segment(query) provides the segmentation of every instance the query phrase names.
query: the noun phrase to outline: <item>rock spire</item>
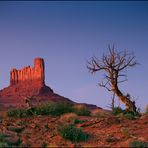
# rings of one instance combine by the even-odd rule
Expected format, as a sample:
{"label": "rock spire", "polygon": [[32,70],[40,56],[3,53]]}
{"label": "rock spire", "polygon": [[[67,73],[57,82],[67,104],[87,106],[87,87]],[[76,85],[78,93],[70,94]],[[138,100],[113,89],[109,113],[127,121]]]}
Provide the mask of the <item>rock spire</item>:
{"label": "rock spire", "polygon": [[41,58],[35,58],[34,61],[34,67],[32,68],[29,66],[23,68],[19,70],[18,70],[14,68],[11,70],[10,75],[10,86],[15,85],[19,83],[30,82],[28,83],[33,82],[31,83],[35,82],[39,84],[38,85],[44,86],[45,84],[45,75],[44,71],[45,73],[44,60]]}

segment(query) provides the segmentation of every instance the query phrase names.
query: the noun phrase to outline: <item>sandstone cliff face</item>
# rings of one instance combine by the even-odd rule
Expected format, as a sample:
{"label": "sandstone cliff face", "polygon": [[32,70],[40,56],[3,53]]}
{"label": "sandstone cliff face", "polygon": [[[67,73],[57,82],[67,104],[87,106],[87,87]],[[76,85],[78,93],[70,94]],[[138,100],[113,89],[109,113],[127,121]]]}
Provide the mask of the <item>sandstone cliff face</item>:
{"label": "sandstone cliff face", "polygon": [[30,97],[36,100],[32,100],[33,102],[33,104],[35,104],[39,102],[54,101],[68,101],[72,102],[72,101],[66,98],[54,93],[52,89],[49,87],[45,85],[45,71],[44,60],[41,58],[35,58],[34,61],[34,65],[32,68],[29,66],[23,68],[19,70],[15,69],[12,69],[10,73],[10,85],[7,87],[1,90],[0,91],[0,105],[9,106],[22,106],[24,103],[24,98],[26,97]]}
{"label": "sandstone cliff face", "polygon": [[45,71],[44,60],[41,58],[35,58],[34,61],[34,65],[32,68],[29,66],[23,68],[19,70],[15,69],[15,68],[10,71],[10,86],[7,87],[0,91],[0,96],[2,97],[23,96],[41,95],[46,95],[50,96],[53,95],[53,90],[49,87],[45,85]]}
{"label": "sandstone cliff face", "polygon": [[44,79],[45,81],[45,77],[44,72],[45,71],[44,64],[44,60],[41,58],[35,58],[34,61],[34,66],[32,69],[30,66],[24,67],[24,68],[20,70],[12,69],[10,73],[10,86],[15,85],[19,83],[26,82],[31,83],[29,82],[33,83],[35,82],[37,83],[38,81],[38,85],[44,86],[45,84]]}

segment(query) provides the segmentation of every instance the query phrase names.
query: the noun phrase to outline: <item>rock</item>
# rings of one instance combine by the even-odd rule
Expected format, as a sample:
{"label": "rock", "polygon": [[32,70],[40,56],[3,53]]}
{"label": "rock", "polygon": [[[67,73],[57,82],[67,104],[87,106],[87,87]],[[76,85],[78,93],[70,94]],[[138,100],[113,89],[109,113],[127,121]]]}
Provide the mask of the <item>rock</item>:
{"label": "rock", "polygon": [[143,137],[139,137],[138,140],[143,141],[145,141],[145,138]]}
{"label": "rock", "polygon": [[34,129],[36,128],[36,124],[33,123],[28,126]]}
{"label": "rock", "polygon": [[32,68],[29,66],[22,68],[24,69],[18,70],[17,70],[13,68],[10,73],[10,83],[11,87],[13,85],[17,85],[15,84],[21,83],[25,81],[28,82],[26,81],[30,82],[31,80],[32,84],[35,80],[35,82],[39,81],[37,82],[42,86],[44,86],[45,85],[44,80],[45,80],[45,76],[44,71],[45,71],[44,64],[44,60],[41,58],[35,58],[34,61],[34,67]]}

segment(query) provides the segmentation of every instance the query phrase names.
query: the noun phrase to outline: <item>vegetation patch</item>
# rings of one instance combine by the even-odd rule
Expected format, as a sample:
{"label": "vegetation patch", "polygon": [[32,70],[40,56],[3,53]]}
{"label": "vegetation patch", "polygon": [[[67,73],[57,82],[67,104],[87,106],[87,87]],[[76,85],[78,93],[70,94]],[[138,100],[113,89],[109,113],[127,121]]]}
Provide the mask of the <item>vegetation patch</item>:
{"label": "vegetation patch", "polygon": [[51,103],[44,104],[35,108],[34,108],[33,112],[37,115],[47,115],[58,116],[63,114],[66,113],[72,112],[73,108],[72,109],[73,104],[65,102],[49,102]]}
{"label": "vegetation patch", "polygon": [[106,142],[110,143],[115,142],[119,139],[112,137],[108,137],[106,140]]}
{"label": "vegetation patch", "polygon": [[13,131],[17,133],[21,133],[24,129],[23,127],[8,127],[8,130]]}
{"label": "vegetation patch", "polygon": [[148,142],[138,141],[133,141],[129,143],[129,147],[133,147],[142,148],[148,147]]}
{"label": "vegetation patch", "polygon": [[136,113],[136,115],[134,112],[126,110],[121,109],[123,108],[118,107],[114,107],[112,110],[112,114],[120,117],[126,117],[128,119],[133,120],[140,116],[140,113]]}
{"label": "vegetation patch", "polygon": [[75,119],[74,122],[74,124],[78,124],[86,122],[83,120]]}
{"label": "vegetation patch", "polygon": [[83,116],[88,116],[90,115],[90,111],[84,106],[80,105],[78,108],[78,106],[74,106],[72,103],[66,102],[50,102],[48,103],[47,103],[34,107],[28,109],[24,108],[20,109],[13,109],[8,111],[7,114],[10,117],[16,117],[18,118],[29,117],[33,115],[45,115],[58,116],[62,115],[66,113],[75,113],[76,115]]}
{"label": "vegetation patch", "polygon": [[13,142],[6,139],[10,136],[4,134],[0,134],[0,147],[4,147],[2,148],[9,147],[15,147],[20,146],[21,142],[21,140],[19,139],[15,142]]}
{"label": "vegetation patch", "polygon": [[39,106],[27,109],[14,109],[7,112],[7,115],[10,117],[16,117],[20,118],[27,117],[34,115],[47,115],[58,116],[65,113],[72,112],[73,110],[73,105],[71,103],[63,102],[57,102],[59,103],[55,102],[57,103],[53,102],[51,102],[49,103],[43,104]]}
{"label": "vegetation patch", "polygon": [[17,125],[21,126],[25,126],[29,123],[25,121],[21,121],[17,123]]}
{"label": "vegetation patch", "polygon": [[128,138],[132,135],[131,134],[129,130],[129,128],[122,128],[121,130],[122,134]]}
{"label": "vegetation patch", "polygon": [[8,110],[7,115],[10,117],[15,117],[20,118],[32,116],[33,114],[31,111],[31,109],[13,109],[9,111]]}
{"label": "vegetation patch", "polygon": [[71,124],[69,125],[63,125],[58,128],[58,131],[61,136],[65,139],[72,140],[70,141],[75,142],[86,141],[89,137],[89,135],[81,130],[80,128],[75,127],[75,125]]}
{"label": "vegetation patch", "polygon": [[112,111],[113,115],[118,115],[122,113],[123,113],[123,112],[122,108],[118,107],[114,107],[113,109],[112,107]]}

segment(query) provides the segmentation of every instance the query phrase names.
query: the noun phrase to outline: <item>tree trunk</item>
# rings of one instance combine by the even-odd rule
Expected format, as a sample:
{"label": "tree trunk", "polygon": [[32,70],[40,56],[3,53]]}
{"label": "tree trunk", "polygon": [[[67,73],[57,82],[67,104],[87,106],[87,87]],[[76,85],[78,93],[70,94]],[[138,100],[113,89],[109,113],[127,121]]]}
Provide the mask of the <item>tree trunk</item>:
{"label": "tree trunk", "polygon": [[137,113],[137,109],[135,105],[135,101],[131,101],[129,97],[128,99],[128,97],[123,95],[123,94],[119,89],[117,85],[112,87],[114,88],[113,91],[121,102],[125,104],[126,110],[134,112],[136,114]]}

